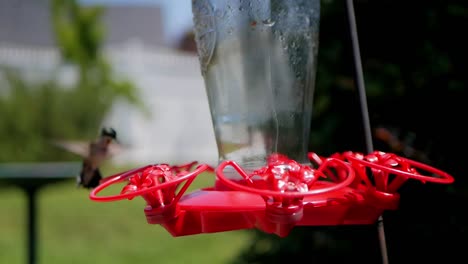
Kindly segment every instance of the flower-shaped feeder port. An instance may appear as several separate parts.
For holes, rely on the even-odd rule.
[[[343,224],[369,224],[374,223],[384,210],[394,210],[398,209],[400,197],[398,190],[408,179],[418,180],[424,183],[429,182],[443,184],[451,184],[454,180],[452,176],[440,170],[425,164],[390,153],[386,153],[381,151],[375,151],[367,155],[356,152],[347,151],[342,153],[336,153],[330,156],[345,161],[351,165],[355,172],[356,176],[355,181],[350,185],[355,190],[352,195],[358,195],[364,198],[363,200],[356,200],[350,208],[348,213],[343,220]],[[321,157],[315,153],[311,152],[308,158],[314,163],[320,165],[326,158]],[[342,169],[337,167],[330,175],[334,175],[340,177],[345,173]]]

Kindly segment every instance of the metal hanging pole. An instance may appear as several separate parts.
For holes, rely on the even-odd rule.
[[[354,8],[352,0],[346,0],[350,28],[353,51],[355,66],[356,74],[356,78],[359,94],[361,108],[366,142],[367,152],[370,153],[374,151],[373,146],[371,128],[368,108],[367,105],[366,92],[364,82],[363,72],[358,38],[356,22]],[[382,260],[383,264],[388,264],[388,256],[387,249],[383,219],[382,215],[380,215],[377,222],[377,226],[379,238],[380,247],[382,256]]]

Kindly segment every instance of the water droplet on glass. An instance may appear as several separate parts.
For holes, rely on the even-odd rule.
[[[262,21],[263,25],[270,27],[274,26],[275,22],[276,21],[272,21],[269,17],[268,19],[266,19]]]
[[[215,11],[215,16],[218,18],[222,18],[224,15],[222,10],[219,9]]]

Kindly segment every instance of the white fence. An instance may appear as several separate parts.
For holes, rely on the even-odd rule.
[[[160,163],[182,163],[194,160],[215,164],[217,159],[217,152],[207,99],[197,57],[191,54],[187,54],[168,49],[150,49],[137,43],[129,43],[124,46],[111,48],[106,51],[107,56],[116,71],[131,80],[137,86],[144,101],[151,110],[151,117],[146,117],[140,112],[123,103],[118,102],[107,117],[103,125],[115,127],[121,141],[131,146],[128,150],[116,156],[113,161],[120,164],[131,163],[137,164]],[[18,66],[33,72],[44,73],[53,69],[59,64],[59,57],[56,50],[49,48],[41,48],[19,47],[0,44],[0,64],[4,64]],[[74,78],[69,73],[66,78]]]

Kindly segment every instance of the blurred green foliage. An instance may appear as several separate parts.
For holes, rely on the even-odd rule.
[[[50,0],[51,24],[55,33],[56,43],[61,55],[61,62],[58,67],[66,67],[75,71],[77,77],[73,85],[66,85],[59,81],[59,76],[55,73],[45,80],[31,80],[27,79],[21,69],[16,69],[3,66],[0,76],[0,119],[2,124],[0,132],[0,162],[15,161],[56,161],[69,159],[72,157],[66,154],[50,145],[50,140],[57,139],[82,139],[87,140],[94,139],[106,114],[117,99],[123,99],[145,111],[143,103],[139,100],[136,88],[129,80],[122,79],[114,73],[111,66],[103,55],[102,46],[105,34],[100,20],[105,10],[100,7],[80,6],[76,0]]]

